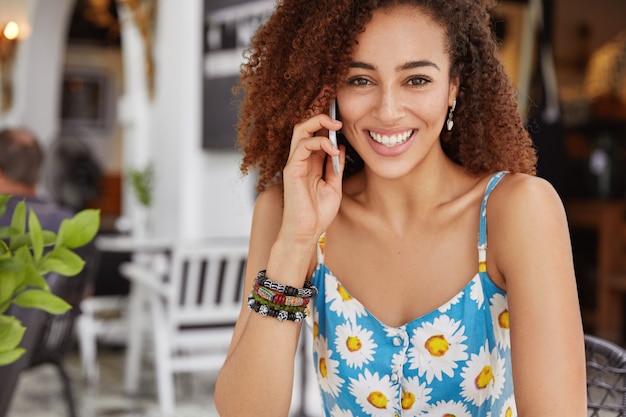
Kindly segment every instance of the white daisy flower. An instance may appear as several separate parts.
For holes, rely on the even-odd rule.
[[[334,397],[337,397],[342,386],[345,381],[340,377],[338,375],[339,371],[338,370],[339,361],[331,359],[332,351],[327,348],[327,341],[323,336],[319,336],[319,346],[316,366],[319,368],[317,374],[320,387],[323,391]]]
[[[388,375],[384,375],[383,378],[379,378],[378,373],[371,374],[367,368],[364,373],[359,375],[357,379],[350,378],[349,392],[355,397],[363,412],[373,417],[394,417],[399,406],[398,402],[397,393],[392,384]]]
[[[329,310],[337,313],[338,316],[342,316],[347,320],[354,321],[358,317],[364,316],[366,313],[364,306],[357,300],[353,298],[343,286],[339,283],[335,277],[327,273],[325,285],[326,298],[329,305]]]
[[[440,401],[435,404],[429,407],[420,417],[439,417],[443,416],[466,417],[472,417],[468,411],[465,405],[459,402],[451,401]]]
[[[406,357],[405,351],[401,350],[400,352],[393,354],[392,358],[391,365],[392,372],[399,373],[404,365]]]
[[[487,346],[482,346],[478,354],[472,354],[462,371],[461,375],[463,378],[461,385],[462,390],[461,394],[465,399],[471,401],[475,406],[480,406],[491,397],[493,403],[500,395],[504,385],[505,361],[499,355],[496,347],[489,353]]]
[[[495,294],[490,300],[490,310],[492,319],[494,326],[495,335],[498,346],[502,349],[510,349],[510,332],[509,315],[508,304],[506,296],[501,294]]]
[[[319,335],[320,337],[319,328],[319,311],[316,309],[314,309],[313,313],[309,318],[311,319],[312,323],[311,328],[312,332],[313,346],[315,351],[319,350]]]
[[[348,322],[337,327],[336,330],[335,346],[337,351],[349,367],[362,369],[363,365],[368,363],[374,359],[374,355],[378,346],[372,339],[373,332],[369,330],[365,329],[358,325]]]
[[[452,299],[447,302],[438,309],[439,312],[444,313],[448,311],[454,305],[458,303],[461,298],[464,294],[464,291],[460,291],[459,293],[455,295]]]
[[[484,294],[482,281],[477,273],[473,280],[473,284],[470,291],[470,298],[476,302],[479,309],[481,308],[484,302]]]
[[[434,319],[433,323],[424,323],[421,327],[414,329],[409,352],[410,369],[417,369],[420,377],[426,374],[426,380],[430,384],[434,378],[442,381],[442,372],[450,377],[454,375],[454,370],[458,367],[457,362],[468,359],[467,346],[463,343],[467,338],[464,334],[464,328],[460,321],[456,321],[445,315],[443,315]]]
[[[517,417],[518,415],[514,396],[510,396],[505,400],[502,408],[499,414],[498,413],[498,417]]]
[[[338,405],[335,405],[331,411],[331,417],[354,417],[354,416],[350,410],[344,410],[340,409]]]
[[[432,392],[432,388],[428,388],[425,382],[420,383],[419,377],[411,377],[403,381],[402,387],[403,393],[402,391],[401,406],[403,411],[402,415],[405,417],[416,417],[420,416],[426,405],[427,405],[431,398],[429,394]]]

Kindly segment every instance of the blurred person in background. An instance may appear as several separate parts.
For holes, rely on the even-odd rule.
[[[37,185],[40,178],[44,157],[43,151],[34,134],[28,130],[20,128],[21,129],[7,129],[0,131],[0,194],[9,194],[13,197],[7,202],[7,210],[4,216],[0,217],[0,227],[10,225],[12,214],[17,204],[21,201],[25,201],[28,210],[32,209],[37,215],[41,224],[44,229],[56,231],[63,219],[72,217],[74,213],[71,209],[60,205],[55,202],[42,197],[37,194]]]

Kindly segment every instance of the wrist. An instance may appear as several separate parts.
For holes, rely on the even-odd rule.
[[[309,271],[314,255],[317,242],[314,238],[308,242],[304,241],[283,240],[279,237],[272,247],[268,261],[267,268],[267,276],[273,280],[288,285],[301,287],[304,281],[308,276]]]

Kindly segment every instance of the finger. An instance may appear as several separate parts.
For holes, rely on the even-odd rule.
[[[294,149],[290,152],[285,169],[289,172],[298,176],[297,172],[306,173],[312,168],[321,175],[326,155],[333,156],[339,156],[340,150],[333,146],[329,139],[323,136],[316,136],[314,137],[301,139],[295,145]]]
[[[334,170],[332,159],[332,155],[333,154],[329,153],[330,157],[326,158],[325,177],[325,180],[332,186],[336,188],[341,186],[343,176],[343,172],[345,167],[345,158],[346,154],[345,150],[345,146],[341,145],[338,150],[339,164],[340,169],[338,173]]]
[[[299,123],[294,126],[290,151],[292,151],[298,142],[303,139],[321,135],[328,136],[328,130],[337,130],[341,129],[342,125],[341,121],[334,120],[325,114],[320,114]]]

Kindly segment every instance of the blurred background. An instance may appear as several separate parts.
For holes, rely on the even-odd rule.
[[[234,145],[237,104],[229,89],[236,83],[241,54],[255,30],[272,11],[274,0],[0,0],[0,128],[24,127],[34,132],[46,151],[46,162],[38,193],[73,209],[100,208],[102,216],[100,236],[130,236],[171,241],[202,239],[247,238],[256,191],[254,174],[243,178],[238,169],[240,155]],[[500,41],[501,58],[518,91],[520,108],[539,153],[538,174],[553,183],[562,198],[570,219],[575,261],[586,330],[624,344],[623,280],[626,227],[623,220],[626,201],[626,0],[505,0],[493,10],[493,28]],[[105,391],[80,391],[82,397],[96,402],[100,394],[117,405],[107,415],[159,415],[158,407],[149,408],[155,392],[149,389],[141,406],[115,402],[111,394],[121,390],[115,378],[121,378],[123,341],[110,351],[103,340],[104,355],[112,355],[100,382]],[[129,293],[129,282],[118,274],[118,266],[132,257],[134,250],[104,250],[96,275],[96,295]],[[37,376],[31,376],[32,392],[23,384],[14,396],[15,416],[36,416],[38,404],[28,395],[42,395]],[[75,351],[68,356],[76,389],[82,390],[83,372]],[[196,396],[204,401],[212,383],[210,375]],[[310,402],[294,412],[313,415],[316,409]],[[91,412],[103,416],[103,411],[92,403]],[[53,394],[44,401],[58,401]],[[193,394],[184,401],[194,404]],[[83,413],[90,408],[81,403]]]

